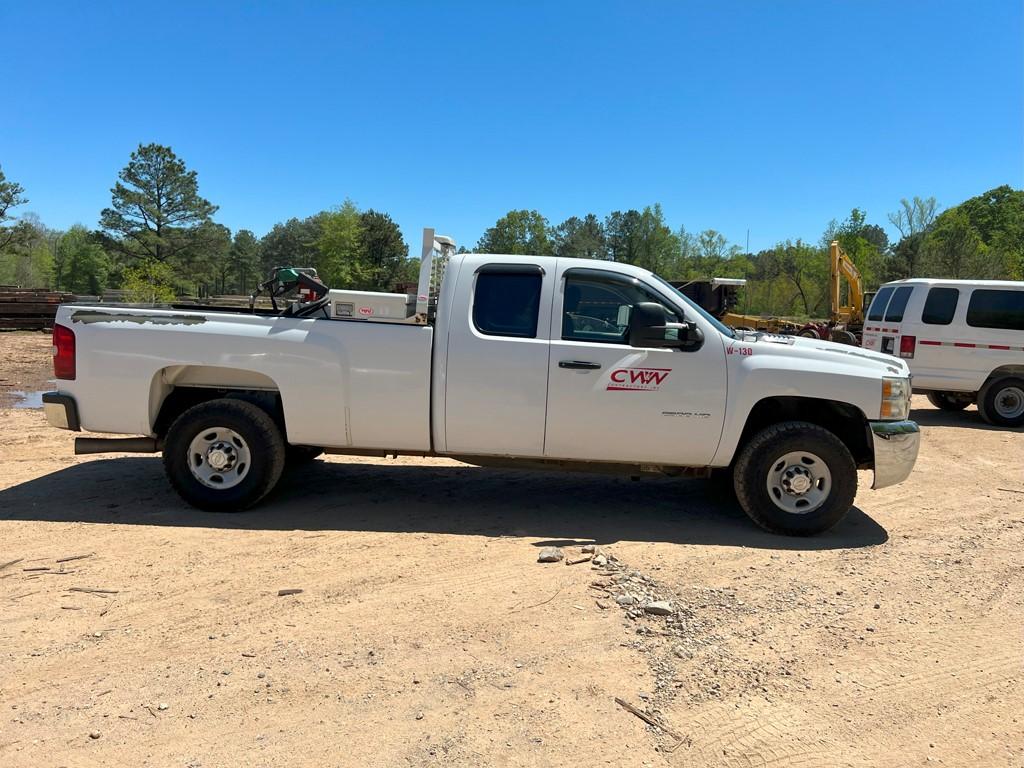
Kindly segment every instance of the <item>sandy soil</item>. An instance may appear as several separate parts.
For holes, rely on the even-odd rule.
[[[922,453],[915,475],[902,486],[872,493],[865,473],[855,509],[834,532],[807,541],[763,534],[707,483],[481,470],[445,460],[327,460],[290,472],[274,496],[250,514],[212,515],[186,508],[167,487],[158,457],[74,458],[71,434],[48,428],[39,410],[0,409],[0,764],[7,766],[282,766],[519,765],[714,766],[1024,765],[1024,433],[989,429],[973,409],[951,417],[919,400],[914,416],[925,426]],[[44,335],[0,335],[0,380],[46,382],[49,341]],[[605,566],[537,563],[539,547],[559,544],[572,559],[590,542],[612,560]],[[673,615],[635,617],[627,596],[669,599]],[[615,703],[616,696],[650,714],[680,738],[650,726]],[[26,359],[45,366],[28,376]]]

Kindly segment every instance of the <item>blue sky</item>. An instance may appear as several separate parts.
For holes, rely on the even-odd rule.
[[[118,173],[140,141],[169,144],[199,175],[201,193],[219,206],[218,222],[262,234],[278,221],[335,206],[345,199],[392,214],[415,249],[422,226],[434,226],[470,247],[488,225],[510,208],[536,208],[552,220],[661,202],[671,226],[716,230],[756,251],[786,237],[817,240],[828,221],[859,207],[882,226],[901,197],[934,195],[944,207],[1003,183],[1024,187],[1024,64],[1022,2],[751,0],[747,2],[406,3],[366,1],[362,3],[2,3],[0,168],[27,188],[31,209],[50,226],[95,225]]]

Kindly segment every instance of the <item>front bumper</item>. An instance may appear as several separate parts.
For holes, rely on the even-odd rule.
[[[880,489],[900,483],[909,476],[918,455],[920,440],[919,426],[914,421],[903,421],[877,421],[869,422],[872,437],[874,454],[874,476],[873,489]]]
[[[81,431],[80,422],[76,402],[72,396],[56,392],[46,392],[42,397],[44,413],[50,425],[58,428],[76,431]]]

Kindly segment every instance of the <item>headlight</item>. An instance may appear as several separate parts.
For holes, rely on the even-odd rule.
[[[906,378],[885,377],[882,381],[881,392],[880,419],[901,420],[909,417],[911,392],[910,380]]]

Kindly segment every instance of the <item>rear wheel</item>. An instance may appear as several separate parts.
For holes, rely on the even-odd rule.
[[[982,416],[987,422],[996,426],[1013,427],[1024,426],[1024,379],[1012,376],[995,380],[986,385],[978,395],[978,407]]]
[[[769,531],[794,535],[812,535],[829,529],[839,522],[851,507],[857,490],[856,464],[846,445],[832,433],[822,427],[806,422],[791,421],[773,425],[756,434],[741,451],[734,469],[734,487],[741,506],[752,520]]]
[[[199,404],[187,410],[174,421],[167,433],[163,450],[163,459],[166,473],[172,485],[185,501],[198,508],[210,511],[241,511],[256,503],[272,490],[280,478],[285,462],[285,444],[278,426],[264,410],[251,403],[234,399],[218,399]]]
[[[927,393],[927,398],[932,405],[941,410],[946,411],[962,411],[974,401],[973,395],[966,393],[935,391]]]

